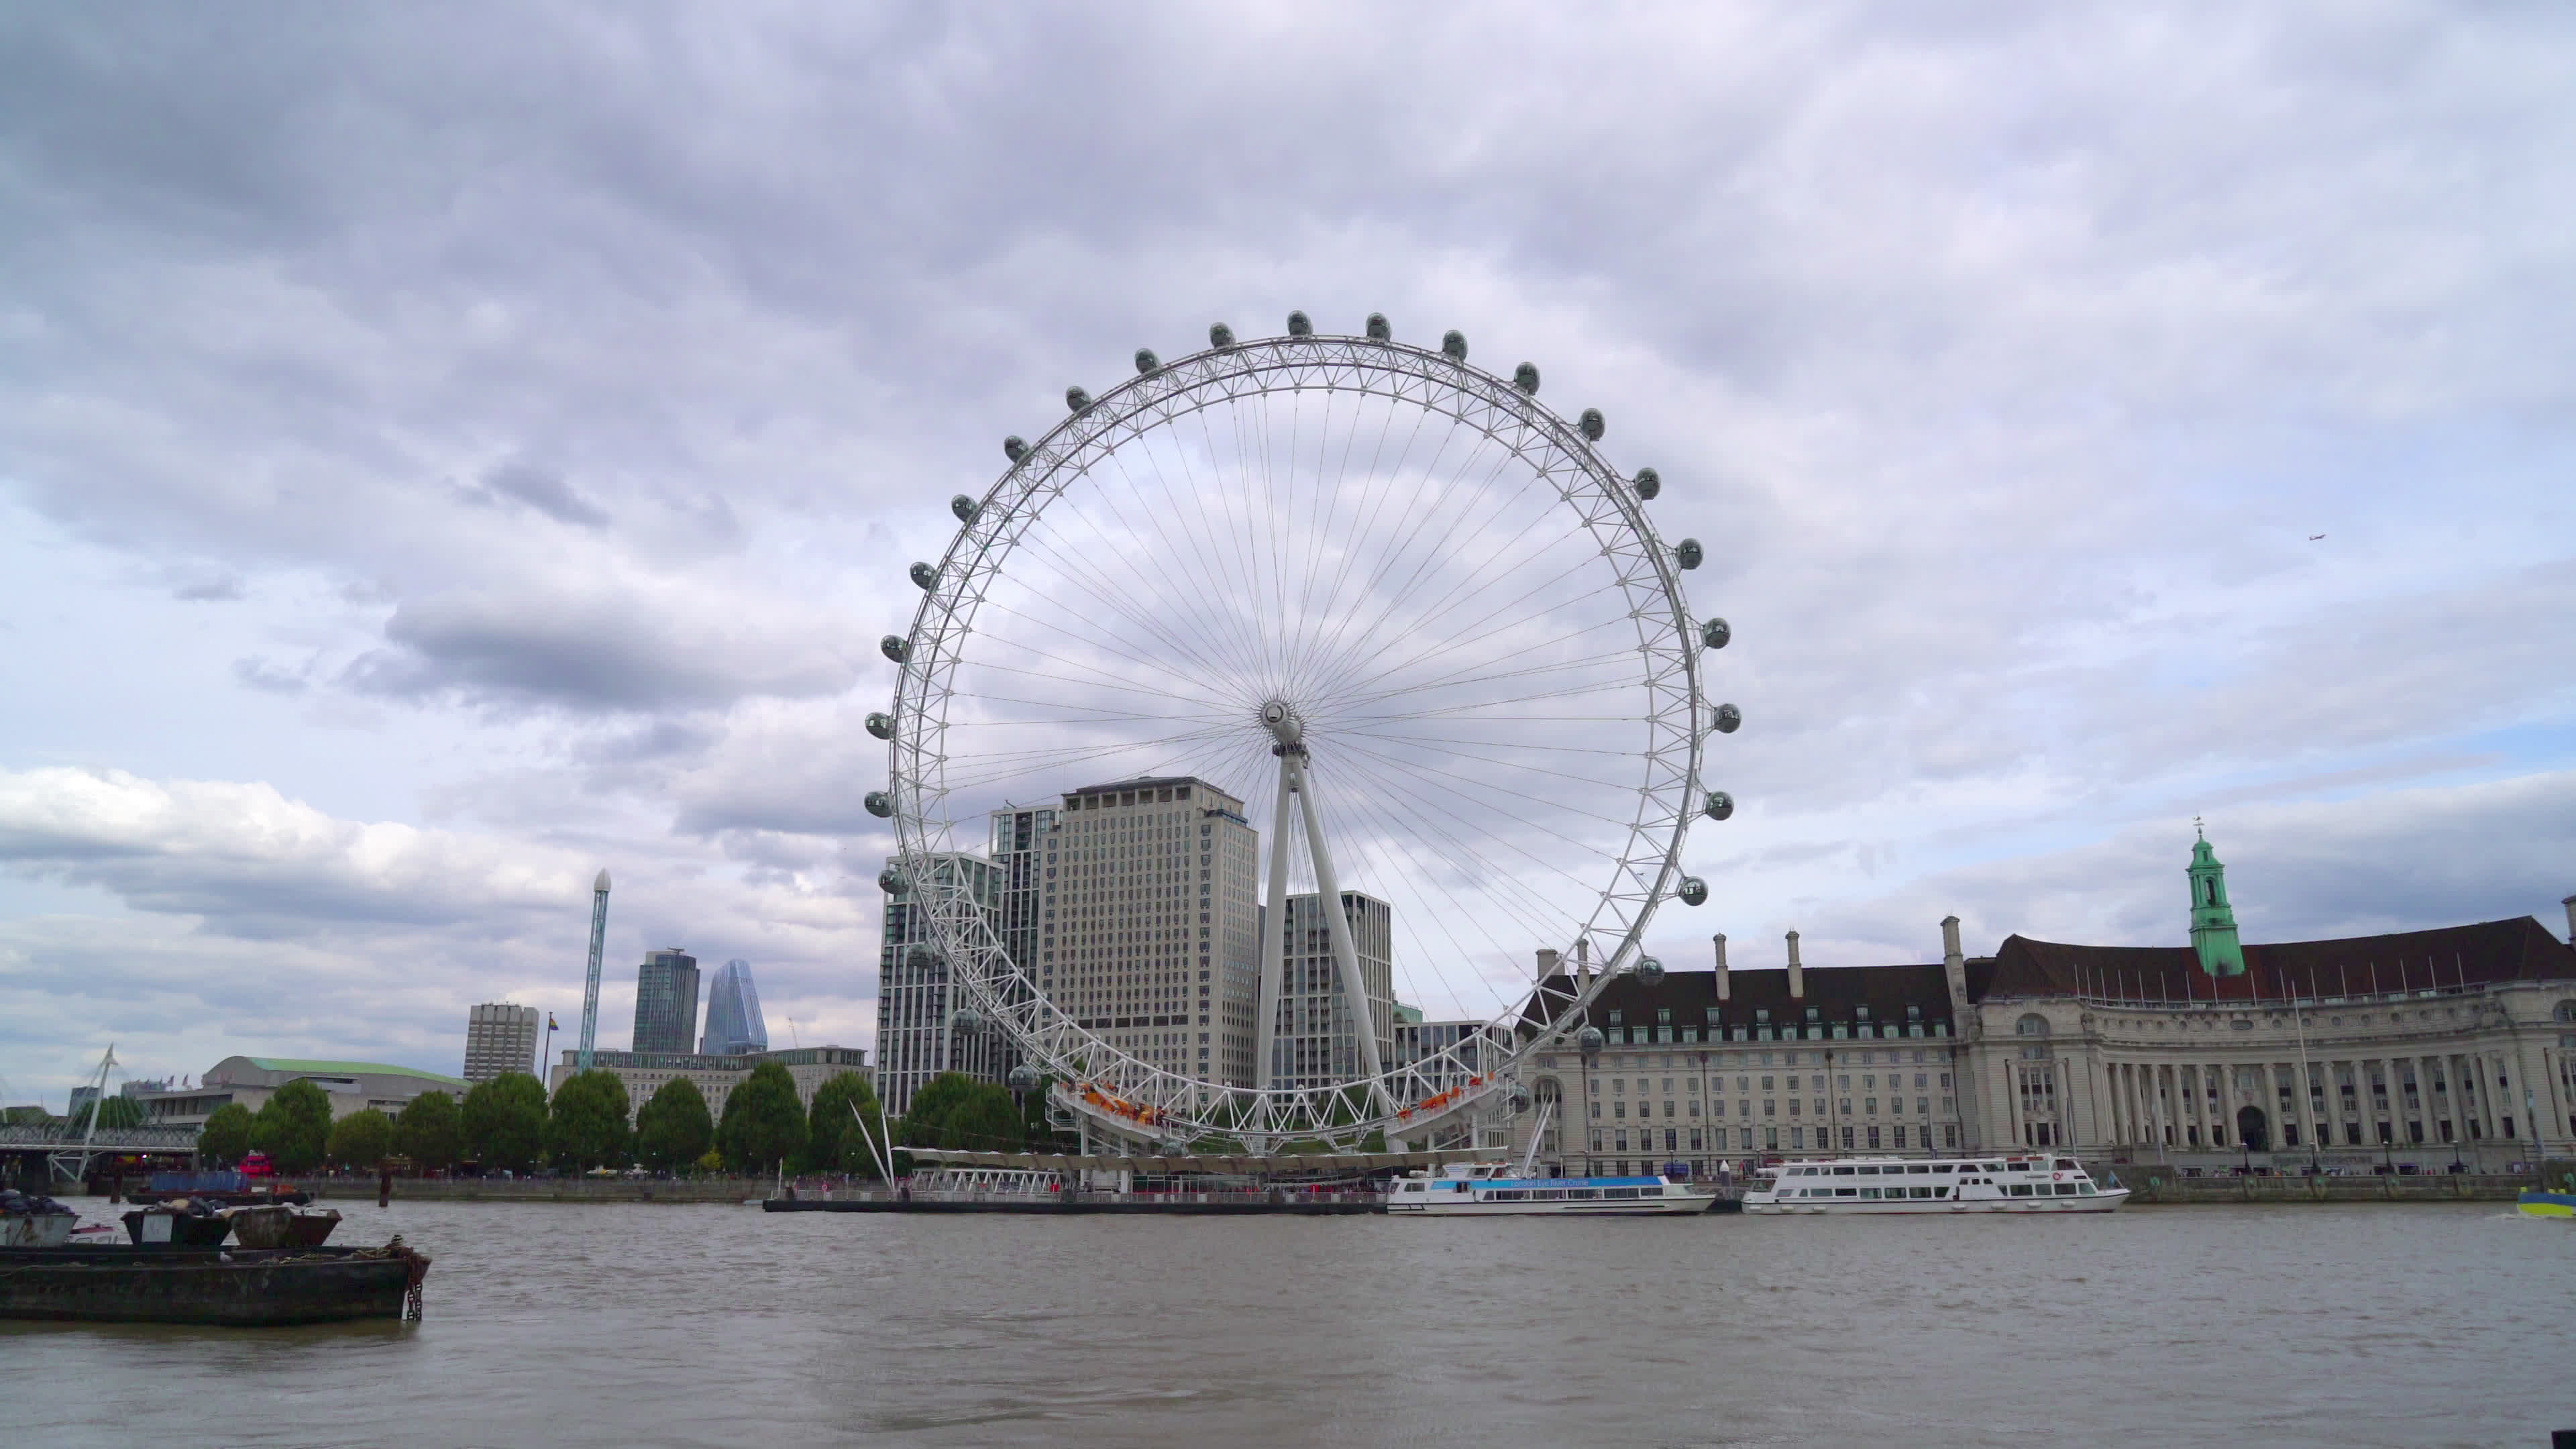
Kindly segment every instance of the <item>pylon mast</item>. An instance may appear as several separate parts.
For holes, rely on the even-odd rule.
[[[599,997],[604,949],[604,937],[611,883],[608,871],[604,867],[596,878],[594,886],[594,907],[590,933],[585,996],[577,1058],[577,1070],[588,1071],[593,1067]]]

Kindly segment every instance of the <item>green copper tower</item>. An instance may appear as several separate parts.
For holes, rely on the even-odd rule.
[[[2246,969],[2236,926],[2226,889],[2223,867],[2195,820],[2197,839],[2187,873],[2191,894],[2191,939],[2203,970],[2213,977],[2244,974]]]

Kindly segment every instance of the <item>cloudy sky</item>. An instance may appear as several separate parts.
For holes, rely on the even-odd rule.
[[[2178,944],[2192,817],[2206,816],[2253,940],[2558,912],[2576,873],[2576,63],[2576,16],[2547,6],[1834,5],[1094,8],[816,6],[10,10],[0,47],[0,1095],[55,1102],[109,1040],[135,1074],[198,1073],[231,1051],[382,1059],[456,1071],[467,1004],[506,997],[577,1018],[591,873],[616,872],[602,1041],[624,1044],[639,953],[665,943],[754,962],[776,1037],[867,1044],[883,830],[858,807],[885,764],[858,724],[891,687],[873,640],[909,617],[905,563],[943,546],[949,495],[991,483],[1002,435],[1051,425],[1067,383],[1114,383],[1139,345],[1183,353],[1218,319],[1258,336],[1301,307],[1332,332],[1382,309],[1408,341],[1467,331],[1480,361],[1537,360],[1556,404],[1609,411],[1614,457],[1663,472],[1662,525],[1710,544],[1693,603],[1736,624],[1713,687],[1747,712],[1711,772],[1743,808],[1691,842],[1715,899],[1664,918],[1666,959],[1697,964],[1714,929],[1761,965],[1793,926],[1821,964],[1928,959],[1950,911],[1981,950],[2005,936]]]

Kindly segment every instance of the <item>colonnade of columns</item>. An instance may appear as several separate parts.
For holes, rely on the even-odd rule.
[[[2262,1111],[2265,1143],[2275,1150],[2406,1148],[2487,1141],[2525,1141],[2559,1134],[2547,1115],[2562,1105],[2561,1082],[2526,1078],[2522,1054],[2507,1047],[2460,1053],[2315,1053],[2300,1061],[2110,1061],[2107,1125],[2113,1145],[2148,1145],[2170,1150],[2228,1150],[2240,1146],[2239,1113],[2248,1105]],[[2533,1094],[2533,1108],[2524,1107],[2526,1084]]]

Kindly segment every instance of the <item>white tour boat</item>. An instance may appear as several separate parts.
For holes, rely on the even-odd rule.
[[[1452,1164],[1437,1171],[1418,1171],[1390,1182],[1385,1211],[1392,1215],[1459,1216],[1533,1215],[1637,1216],[1704,1213],[1710,1210],[1716,1195],[1660,1176],[1545,1178],[1523,1176],[1507,1163]]]
[[[2115,1211],[2130,1194],[2123,1186],[2097,1186],[2076,1159],[2057,1156],[2009,1156],[1951,1160],[1859,1159],[1793,1163],[1760,1170],[1764,1181],[1744,1196],[1743,1211],[1754,1214],[2095,1213]]]

